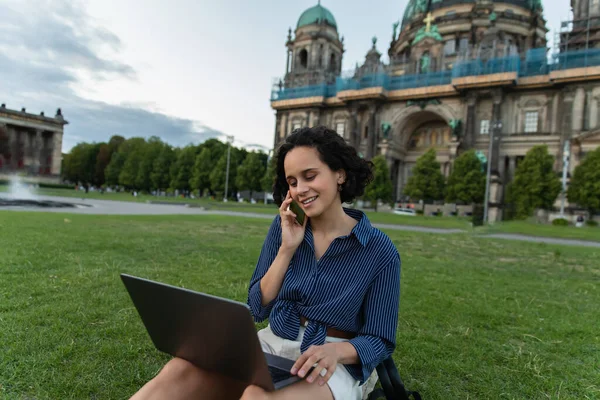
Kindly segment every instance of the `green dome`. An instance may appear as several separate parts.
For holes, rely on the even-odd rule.
[[[298,21],[297,28],[305,26],[314,24],[318,24],[324,22],[332,26],[337,29],[337,24],[333,15],[329,10],[319,4],[303,12]]]
[[[403,29],[408,23],[410,23],[417,14],[424,14],[430,11],[434,11],[441,8],[450,7],[461,4],[475,4],[477,0],[409,0],[408,4],[406,7],[402,22]],[[543,10],[541,0],[491,0],[495,3],[503,3],[515,5],[532,11]]]

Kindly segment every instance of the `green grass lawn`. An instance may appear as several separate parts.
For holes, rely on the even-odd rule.
[[[586,226],[579,228],[572,226],[555,226],[548,224],[539,224],[527,221],[507,221],[483,228],[476,229],[483,233],[503,233],[518,234],[534,236],[584,240],[600,242],[600,227],[592,227]]]
[[[155,350],[118,276],[123,272],[243,301],[269,221],[219,216],[168,216],[146,217],[100,216],[0,212],[0,399],[108,399],[127,398],[156,373],[168,358]],[[407,387],[421,391],[425,399],[591,399],[600,397],[600,335],[598,329],[600,294],[600,250],[482,239],[469,235],[435,235],[388,231],[402,256],[401,310],[394,357]]]

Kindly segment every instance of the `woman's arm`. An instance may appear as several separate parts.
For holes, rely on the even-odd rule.
[[[384,268],[375,279],[368,291],[363,304],[364,325],[356,337],[348,342],[355,347],[360,363],[360,371],[365,381],[373,369],[393,352],[395,346],[398,317],[400,289],[400,260],[398,252],[394,251],[384,263]]]
[[[284,248],[282,245],[279,250],[275,259],[263,277],[260,281],[260,288],[262,295],[261,304],[264,308],[266,306],[277,297],[282,286],[284,278],[292,258],[295,252],[295,249]]]
[[[280,215],[275,218],[267,235],[254,273],[251,279],[249,291],[248,302],[256,321],[259,322],[267,318],[275,300],[279,294],[288,268],[293,256],[303,239],[308,218],[305,218],[304,225],[299,225],[295,220],[296,215],[287,209],[292,200],[289,191],[287,196],[280,208]]]

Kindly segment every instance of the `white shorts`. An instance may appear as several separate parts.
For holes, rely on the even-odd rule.
[[[377,377],[375,370],[365,385],[360,386],[358,381],[354,379],[343,365],[338,364],[336,370],[327,383],[332,393],[335,400],[360,400],[366,397],[376,383]],[[300,348],[305,329],[302,325],[296,341],[284,339],[274,334],[269,325],[267,328],[260,330],[258,334],[263,351],[293,360],[297,360],[301,354]],[[344,339],[327,336],[326,343],[348,341]]]

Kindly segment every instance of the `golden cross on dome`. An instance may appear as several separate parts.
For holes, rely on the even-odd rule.
[[[436,20],[435,19],[432,15],[430,11],[427,16],[428,17],[423,20],[427,25],[426,26],[426,32],[430,32],[431,28],[431,23]]]

